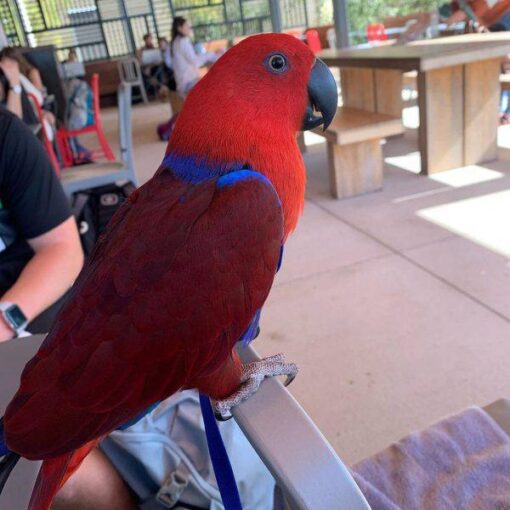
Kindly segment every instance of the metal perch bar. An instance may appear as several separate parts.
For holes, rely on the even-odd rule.
[[[341,510],[371,510],[369,506],[348,470],[314,423],[280,381],[273,379],[265,379],[255,395],[232,411],[234,418],[250,442],[273,475],[293,510],[312,510],[316,509]],[[260,359],[253,349],[240,347],[238,351],[244,363]]]

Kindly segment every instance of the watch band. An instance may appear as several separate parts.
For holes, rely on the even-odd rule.
[[[21,84],[17,84],[13,86],[12,85],[8,88],[11,90],[16,94],[18,95],[21,94],[22,90],[22,88]]]
[[[16,337],[24,337],[30,335],[25,331],[28,321],[19,306],[14,303],[5,301],[0,303],[0,313],[8,327],[14,332]]]

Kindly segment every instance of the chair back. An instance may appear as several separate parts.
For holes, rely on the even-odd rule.
[[[367,38],[369,42],[386,41],[388,38],[385,27],[382,23],[373,23],[367,26]]]
[[[318,31],[314,29],[311,29],[306,31],[305,35],[306,41],[309,47],[313,53],[319,53],[322,49],[322,45],[320,39],[320,37]]]
[[[140,65],[136,58],[129,58],[118,61],[118,68],[120,79],[122,83],[140,83],[142,80]]]
[[[100,116],[100,104],[99,81],[99,74],[95,73],[91,76],[91,81],[90,85],[92,90],[93,99],[93,103],[94,121]]]
[[[40,133],[43,145],[46,151],[57,176],[60,174],[60,165],[52,144],[48,136],[46,122],[45,123],[44,113],[37,97],[33,94],[27,92],[28,97],[40,124]]]

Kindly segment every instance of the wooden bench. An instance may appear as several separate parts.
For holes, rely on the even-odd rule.
[[[315,129],[315,133],[325,137],[327,142],[331,194],[336,198],[346,198],[382,189],[383,179],[383,159],[381,145],[381,139],[403,133],[404,129],[401,118],[396,118],[388,115],[344,107],[340,107],[337,111],[335,118],[332,123],[324,133],[321,128]]]

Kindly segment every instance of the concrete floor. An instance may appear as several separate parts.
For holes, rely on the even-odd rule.
[[[263,314],[262,333],[255,346],[263,356],[284,351],[288,358],[300,364],[300,374],[290,389],[346,462],[353,463],[381,449],[405,435],[472,404],[484,405],[510,392],[510,163],[504,160],[478,167],[458,169],[429,178],[416,175],[419,164],[415,130],[403,137],[390,140],[385,146],[385,184],[384,191],[338,202],[329,197],[325,144],[311,134],[305,159],[308,171],[307,206],[297,230],[287,244],[283,265]],[[136,171],[142,183],[154,173],[163,157],[165,145],[157,140],[154,125],[167,119],[170,109],[165,105],[135,106],[133,116]],[[105,122],[110,137],[115,138],[116,112],[112,110],[105,112]],[[500,144],[510,146],[510,131],[505,127],[500,129]],[[416,112],[411,109],[405,113],[411,126]]]

